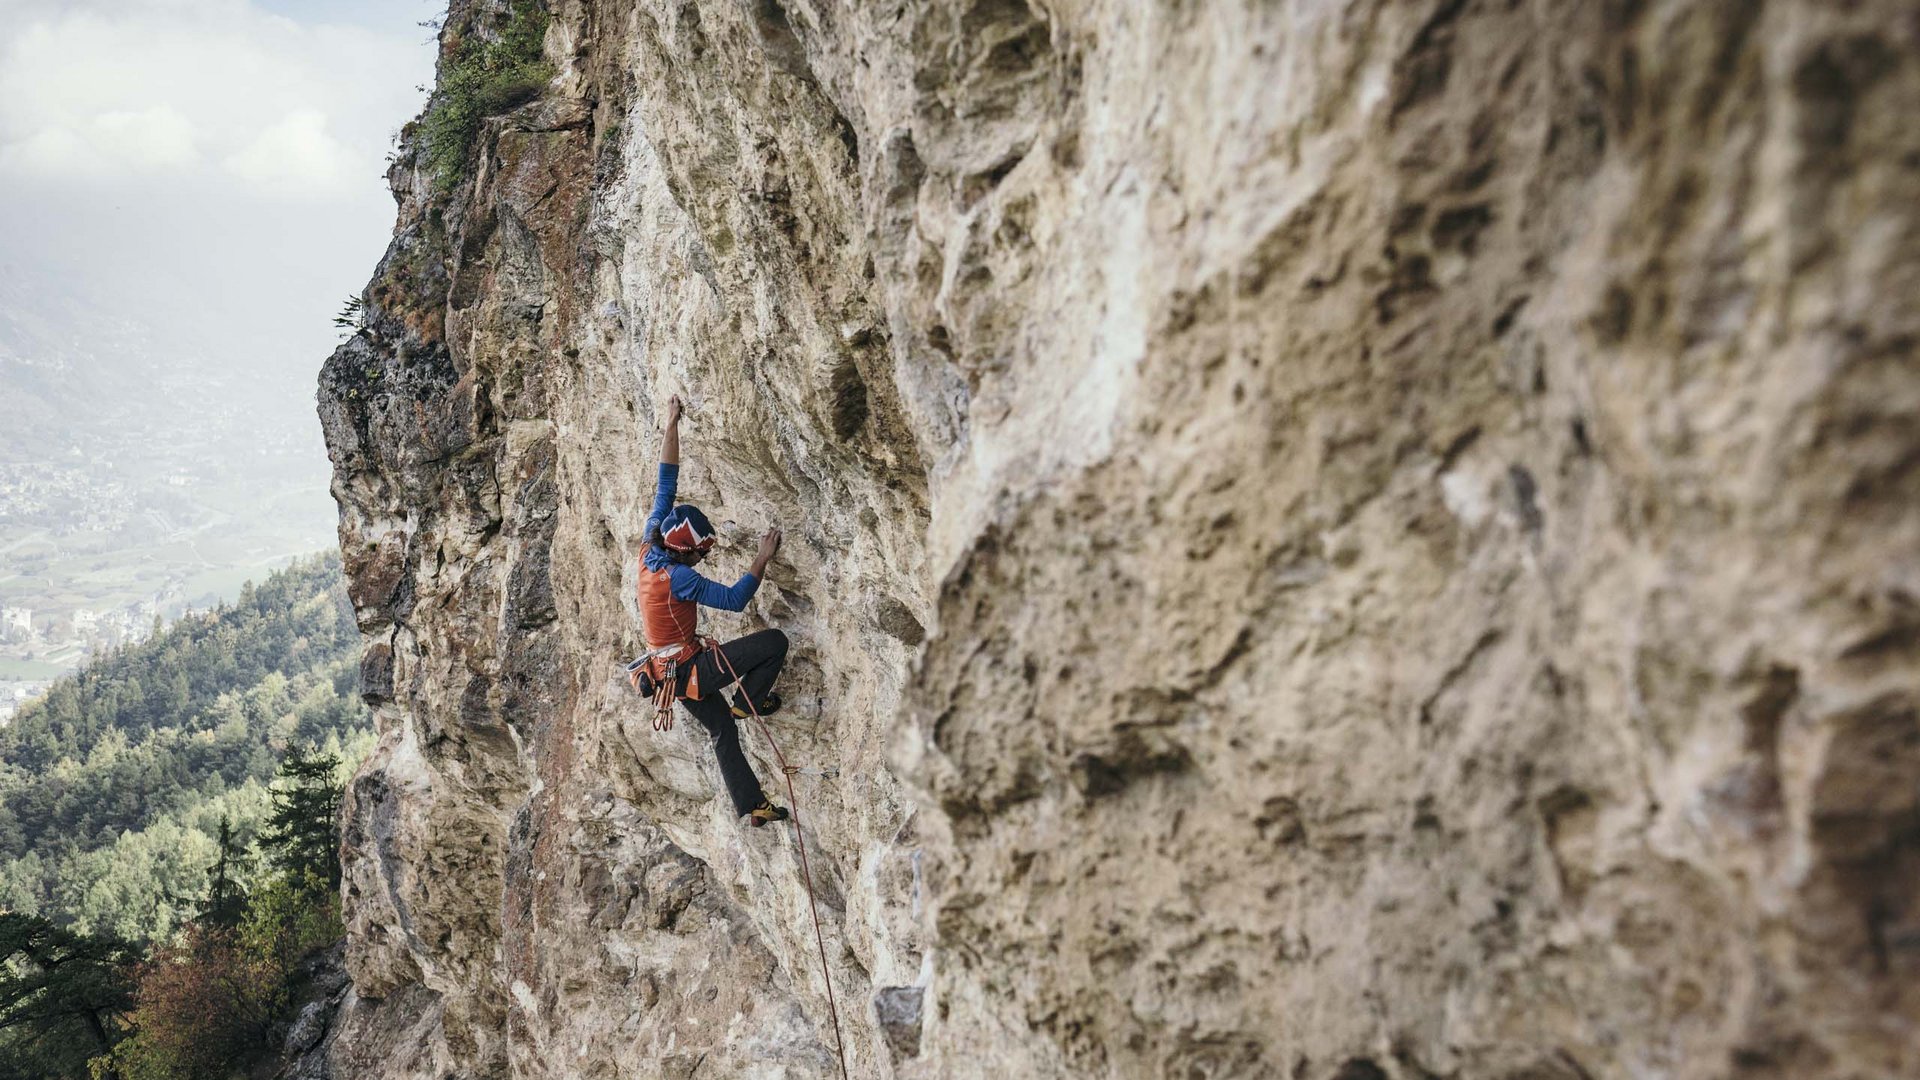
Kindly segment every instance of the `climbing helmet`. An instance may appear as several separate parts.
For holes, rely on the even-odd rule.
[[[674,551],[684,553],[708,551],[715,545],[715,537],[713,527],[705,515],[695,506],[684,504],[676,507],[666,515],[661,524],[662,539],[666,547]]]

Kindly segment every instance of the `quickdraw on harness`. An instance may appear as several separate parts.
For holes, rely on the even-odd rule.
[[[655,710],[652,722],[653,731],[664,732],[672,730],[674,721],[673,708],[676,701],[686,696],[697,700],[697,668],[692,667],[692,660],[700,652],[698,648],[684,658],[678,656],[687,646],[674,645],[652,650],[625,665],[629,683],[638,692],[651,700]],[[677,693],[679,669],[682,662],[688,664],[689,692],[684,695]]]

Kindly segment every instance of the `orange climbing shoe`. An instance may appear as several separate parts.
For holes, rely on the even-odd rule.
[[[760,716],[765,716],[778,711],[782,704],[779,694],[770,692],[765,700],[759,703],[757,711]],[[732,715],[737,719],[747,719],[751,714],[747,706],[747,700],[744,694],[740,694],[733,697],[731,707]]]
[[[747,815],[748,823],[753,827],[762,827],[770,823],[787,820],[790,816],[788,811],[784,808],[773,805],[770,800],[764,800]]]

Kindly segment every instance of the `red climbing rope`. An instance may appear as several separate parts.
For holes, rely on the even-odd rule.
[[[740,696],[744,698],[759,729],[773,751],[785,777],[795,836],[816,937],[833,1025],[835,1044],[841,1075],[846,1080],[848,1073],[824,942],[799,815],[799,809],[792,778],[799,769],[789,763],[773,738],[752,697],[747,691],[726,654],[717,641],[708,638],[707,646],[713,649],[731,677],[731,681],[740,685]]]

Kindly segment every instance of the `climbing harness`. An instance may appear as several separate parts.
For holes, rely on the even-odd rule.
[[[801,769],[789,763],[773,738],[752,697],[746,690],[725,652],[709,637],[704,643],[713,649],[734,683],[740,686],[740,696],[747,701],[752,717],[780,765],[789,793],[789,804],[797,847],[816,937],[833,1028],[837,1058],[843,1080],[849,1077],[827,957],[801,824],[798,802],[792,779]]]
[[[683,657],[677,655],[689,647],[676,644],[651,650],[625,665],[629,683],[638,692],[652,701],[655,711],[652,721],[653,730],[660,732],[671,731],[674,723],[673,704],[684,697],[699,701],[698,672],[692,663],[702,649],[698,643],[691,653]],[[687,663],[689,674],[687,693],[677,694],[679,665]]]

